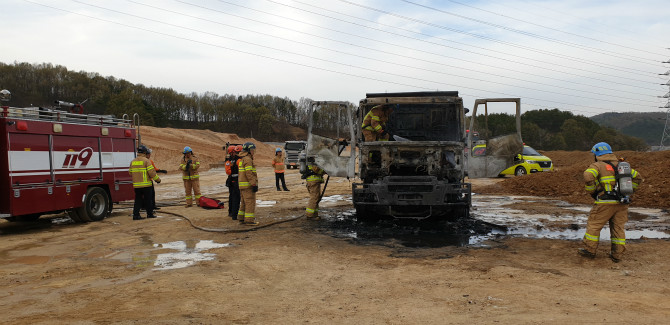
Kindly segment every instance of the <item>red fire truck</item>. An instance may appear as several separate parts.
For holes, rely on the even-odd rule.
[[[37,107],[21,108],[2,106],[0,113],[0,217],[12,220],[35,220],[42,215],[66,211],[75,222],[99,221],[109,215],[114,203],[135,198],[131,178],[128,172],[129,164],[136,156],[136,130],[132,121],[108,116],[72,113],[64,110]],[[82,105],[62,103],[72,111]],[[3,90],[5,96],[10,94]]]

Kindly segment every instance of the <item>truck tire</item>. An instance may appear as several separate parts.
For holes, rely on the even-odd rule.
[[[78,209],[69,209],[71,210],[67,210],[67,213],[70,218],[76,223],[84,223],[89,221],[87,220],[82,219],[77,210]]]
[[[89,221],[100,221],[109,215],[110,198],[106,191],[99,187],[91,187],[87,190],[82,207],[76,209],[80,218]]]

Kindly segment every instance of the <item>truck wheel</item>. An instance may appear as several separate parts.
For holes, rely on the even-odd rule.
[[[77,210],[78,209],[69,209],[71,210],[67,210],[67,213],[70,218],[76,223],[84,223],[89,221],[87,220],[82,219]]]
[[[515,172],[515,176],[522,176],[527,174],[526,169],[524,167],[520,166],[516,168]]]
[[[99,187],[90,187],[87,191],[82,207],[77,209],[79,216],[87,221],[100,221],[109,215],[109,211],[110,199],[106,191]]]

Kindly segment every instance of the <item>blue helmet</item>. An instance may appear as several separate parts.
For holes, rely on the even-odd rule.
[[[278,147],[277,149],[276,147],[275,153],[283,151],[282,150],[282,149]]]
[[[183,151],[183,154],[190,153],[194,152],[193,151],[189,146],[186,146]]]
[[[609,154],[613,153],[612,149],[610,145],[604,142],[600,142],[600,143],[595,144],[591,150],[591,152],[595,154],[595,156],[600,156],[605,154]]]

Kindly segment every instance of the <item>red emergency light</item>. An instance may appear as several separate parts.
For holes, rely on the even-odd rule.
[[[127,137],[131,137],[132,135],[131,130],[126,129],[125,131],[124,129],[124,135]]]
[[[16,128],[18,130],[23,131],[27,131],[28,129],[27,122],[25,121],[17,121]]]

